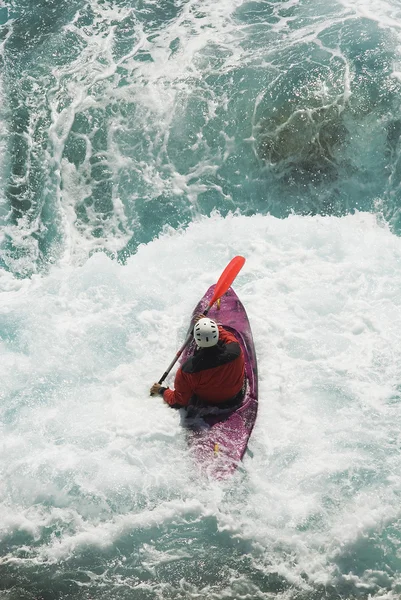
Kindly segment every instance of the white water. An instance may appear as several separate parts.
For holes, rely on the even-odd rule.
[[[367,559],[361,575],[338,562],[374,538],[377,546],[389,544],[387,528],[400,518],[401,467],[400,446],[401,317],[401,241],[370,215],[358,214],[342,218],[293,216],[282,221],[269,216],[215,216],[192,223],[186,231],[170,231],[144,246],[123,267],[102,254],[94,254],[81,268],[54,268],[48,275],[20,281],[3,271],[0,275],[0,392],[1,538],[28,533],[36,543],[10,551],[0,559],[0,564],[56,562],[66,560],[87,548],[109,549],[126,535],[133,535],[140,547],[139,561],[151,574],[156,565],[196,560],[198,550],[177,544],[157,546],[155,532],[199,524],[211,518],[219,535],[244,548],[257,570],[280,574],[301,589],[316,583],[332,584],[348,579],[361,589],[377,590],[381,599],[397,598],[401,579],[395,569],[379,573],[376,558]],[[192,307],[236,253],[248,259],[234,286],[249,314],[259,361],[260,413],[249,445],[254,457],[246,456],[242,468],[229,483],[200,481],[188,456],[178,414],[147,394],[151,384],[158,379],[182,341]],[[228,597],[241,598],[241,580],[233,576]],[[158,589],[157,577],[148,586]],[[214,592],[203,583],[204,594]]]
[[[4,183],[6,179],[7,158],[7,142],[8,134],[6,116],[7,118],[7,104],[5,98],[3,80],[0,71],[0,223],[6,217],[8,210],[4,195]],[[4,46],[8,36],[5,36],[4,40],[0,42],[0,66],[3,60]],[[0,1],[0,10],[4,4]],[[3,235],[0,232],[0,243]]]

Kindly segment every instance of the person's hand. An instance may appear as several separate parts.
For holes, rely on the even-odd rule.
[[[159,391],[162,386],[158,383],[154,383],[150,389],[150,395],[152,396],[159,395]]]
[[[201,319],[206,318],[206,315],[202,314],[204,313],[200,313],[196,315],[194,319],[194,324],[198,322]]]

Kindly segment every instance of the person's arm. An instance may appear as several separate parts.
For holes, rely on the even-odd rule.
[[[225,329],[220,325],[218,325],[219,335],[219,341],[221,340],[222,341],[226,344],[234,342],[239,343],[238,340],[233,333]]]
[[[158,383],[153,384],[150,390],[150,395],[161,395],[166,403],[173,407],[187,406],[192,395],[193,395],[194,391],[191,384],[191,376],[182,372],[181,368],[179,368],[176,375],[174,385],[176,389],[172,390],[167,387],[162,386]]]
[[[189,401],[194,392],[191,383],[190,375],[183,373],[181,368],[179,368],[176,375],[174,385],[174,390],[168,388],[163,391],[162,395],[165,402],[171,406],[187,406],[189,403]]]

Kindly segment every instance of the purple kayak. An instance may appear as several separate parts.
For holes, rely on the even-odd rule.
[[[243,402],[234,409],[203,408],[197,413],[195,408],[190,407],[184,419],[184,425],[188,431],[187,439],[191,453],[203,472],[215,478],[222,479],[233,473],[242,459],[257,416],[258,396],[257,364],[252,334],[246,312],[234,289],[230,288],[220,299],[220,304],[215,303],[207,315],[235,335],[243,349],[245,361],[246,387]],[[212,298],[215,286],[212,285],[193,311],[192,317],[204,311]],[[193,353],[196,347],[193,340],[183,353],[180,363],[183,364]]]

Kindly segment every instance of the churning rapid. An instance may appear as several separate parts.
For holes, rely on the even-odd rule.
[[[401,238],[401,10],[398,0],[140,0],[134,6],[127,0],[0,0],[0,597],[7,600],[398,600],[401,595]],[[236,253],[248,259],[233,286],[248,311],[259,361],[260,412],[242,466],[230,481],[218,482],[199,476],[188,454],[179,414],[148,395],[150,385],[159,378],[183,340],[192,308]]]

